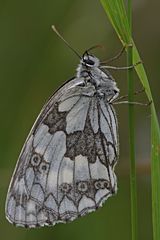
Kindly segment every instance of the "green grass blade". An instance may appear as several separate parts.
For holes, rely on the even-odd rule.
[[[137,238],[137,224],[138,226],[137,219],[137,188],[136,169],[135,150],[135,122],[134,109],[134,105],[130,105],[128,106],[129,120],[129,137],[130,157],[130,183],[131,203],[131,230],[132,240],[136,240]],[[128,72],[128,98],[129,102],[134,102],[134,84],[133,73],[133,69],[129,69]],[[132,1],[128,0],[128,19],[130,31],[130,37],[132,33]],[[128,66],[134,65],[133,64],[133,52],[131,47],[127,49],[127,58]]]
[[[152,214],[153,230],[153,234],[154,240],[160,240],[160,132],[159,125],[155,108],[149,84],[145,70],[143,64],[138,64],[135,68],[141,82],[145,89],[149,101],[152,101],[151,108],[151,169],[152,191]],[[115,0],[117,1],[109,0],[100,0],[107,14],[109,19],[121,41],[123,45],[127,44],[131,42],[133,43],[133,63],[136,63],[141,60],[137,49],[134,43],[131,39],[129,24],[125,7],[123,0]]]
[[[156,117],[156,112],[153,104],[151,110],[152,114],[151,123],[151,127],[152,147],[152,156],[151,169],[152,177],[151,175],[152,181],[152,207],[153,235],[153,239],[156,240],[160,239],[160,134],[159,125],[158,121]]]
[[[152,101],[151,108],[151,172],[152,192],[152,214],[153,234],[153,239],[155,240],[159,240],[160,238],[160,130],[156,112],[149,84],[146,73],[144,69],[143,65],[139,65],[136,69],[138,75],[145,88],[146,92],[147,95],[149,100]],[[133,56],[134,62],[136,62],[140,60],[139,54],[136,48],[137,47],[134,47]]]
[[[129,110],[129,136],[130,156],[130,181],[131,201],[131,218],[132,236],[132,240],[136,240],[137,238],[137,191],[136,174],[136,170],[135,151],[135,128],[134,105],[130,105],[128,106]],[[129,102],[134,102],[134,87],[133,70],[131,69],[129,70],[128,71],[128,98]],[[130,47],[127,52],[128,66],[131,66],[132,64],[132,50]]]

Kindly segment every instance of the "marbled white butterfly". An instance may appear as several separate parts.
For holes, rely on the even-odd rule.
[[[98,58],[86,51],[81,58],[77,70],[76,77],[67,82],[60,88],[56,91],[42,109],[23,147],[10,184],[6,202],[6,215],[8,220],[12,223],[18,226],[29,227],[34,227],[48,225],[53,225],[60,222],[64,223],[85,215],[90,212],[94,211],[101,206],[107,198],[116,193],[117,189],[117,180],[114,171],[115,164],[117,163],[119,145],[116,113],[112,105],[114,100],[118,97],[119,91],[113,78],[107,70],[103,71],[103,67]],[[57,31],[53,26],[54,31],[68,44]]]

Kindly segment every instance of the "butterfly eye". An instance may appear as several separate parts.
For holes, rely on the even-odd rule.
[[[85,64],[90,65],[94,66],[92,65],[94,65],[94,61],[93,61],[89,59],[85,59],[83,60]]]

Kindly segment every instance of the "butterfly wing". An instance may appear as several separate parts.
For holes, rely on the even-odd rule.
[[[32,227],[48,225],[54,225],[54,223],[71,221],[77,218],[97,209],[107,198],[115,193],[117,189],[117,183],[114,168],[118,155],[118,146],[117,123],[116,116],[112,105],[108,104],[105,100],[95,96],[95,90],[92,85],[84,86],[84,82],[80,79],[73,79],[67,83],[54,94],[43,108],[32,129],[25,143],[18,160],[10,185],[6,201],[6,215],[8,220],[18,226]]]

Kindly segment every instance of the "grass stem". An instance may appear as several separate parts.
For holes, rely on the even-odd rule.
[[[135,151],[135,122],[134,105],[129,104],[129,136],[130,156],[130,184],[131,204],[131,228],[132,240],[136,240],[137,238],[137,196],[136,177],[136,170]],[[129,102],[134,102],[134,84],[133,73],[134,75],[133,69],[128,69],[128,94]],[[132,1],[128,0],[128,18],[130,30],[130,36],[132,36]],[[133,60],[132,47],[129,47],[127,51],[127,58],[128,66],[134,65],[133,64]]]
[[[160,128],[154,102],[151,91],[149,82],[143,64],[140,64],[134,67],[140,80],[144,88],[149,101],[152,101],[151,108],[151,173],[152,195],[152,210],[153,232],[153,240],[160,240]],[[127,44],[133,43],[133,49],[129,48],[127,52],[128,65],[135,64],[141,60],[139,53],[134,42],[132,38],[132,0],[128,0],[128,11],[126,11],[125,4],[126,1],[122,0],[115,0],[117,1],[109,0],[100,0],[107,14],[109,19],[119,38],[123,46]],[[130,174],[131,196],[131,210],[132,232],[132,240],[137,240],[137,202],[136,179],[136,175],[135,152],[135,135],[134,130],[135,126],[134,121],[134,106],[130,105],[129,108],[129,120],[130,142],[130,156],[131,170]],[[129,101],[133,101],[134,84],[133,77],[133,71],[129,69],[128,74],[128,81]]]

